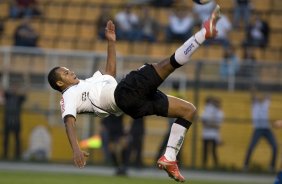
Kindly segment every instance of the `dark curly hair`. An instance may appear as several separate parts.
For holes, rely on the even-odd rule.
[[[61,68],[57,66],[58,67],[53,67],[55,68],[51,69],[48,75],[48,81],[51,87],[56,90],[60,92],[62,91],[60,87],[55,83],[59,80],[60,80],[60,77],[57,72],[57,69]]]

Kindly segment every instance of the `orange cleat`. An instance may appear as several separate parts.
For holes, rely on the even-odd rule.
[[[216,26],[216,24],[220,17],[220,6],[218,5],[217,4],[213,11],[209,19],[204,22],[203,25],[203,26],[206,30],[205,38],[208,39],[216,37],[217,33]]]
[[[176,161],[168,161],[165,157],[164,155],[158,160],[157,165],[159,169],[164,170],[167,172],[168,176],[174,179],[175,181],[180,182],[184,182],[185,180],[185,179],[181,174],[179,171],[178,166]]]

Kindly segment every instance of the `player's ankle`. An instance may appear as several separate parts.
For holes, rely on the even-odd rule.
[[[203,28],[195,34],[195,39],[198,44],[202,44],[205,40],[205,36],[207,31],[206,30],[203,26]]]

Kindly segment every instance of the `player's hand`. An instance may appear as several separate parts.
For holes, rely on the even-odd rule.
[[[83,168],[86,164],[86,159],[89,155],[90,154],[84,151],[78,150],[79,151],[74,151],[73,156],[73,158],[75,166],[80,167],[78,168]]]
[[[114,24],[110,19],[107,23],[105,30],[105,34],[106,38],[110,41],[116,41],[115,26]]]

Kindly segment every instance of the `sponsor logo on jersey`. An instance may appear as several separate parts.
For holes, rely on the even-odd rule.
[[[64,113],[65,109],[65,107],[64,98],[62,97],[60,101],[61,108],[61,112]]]

